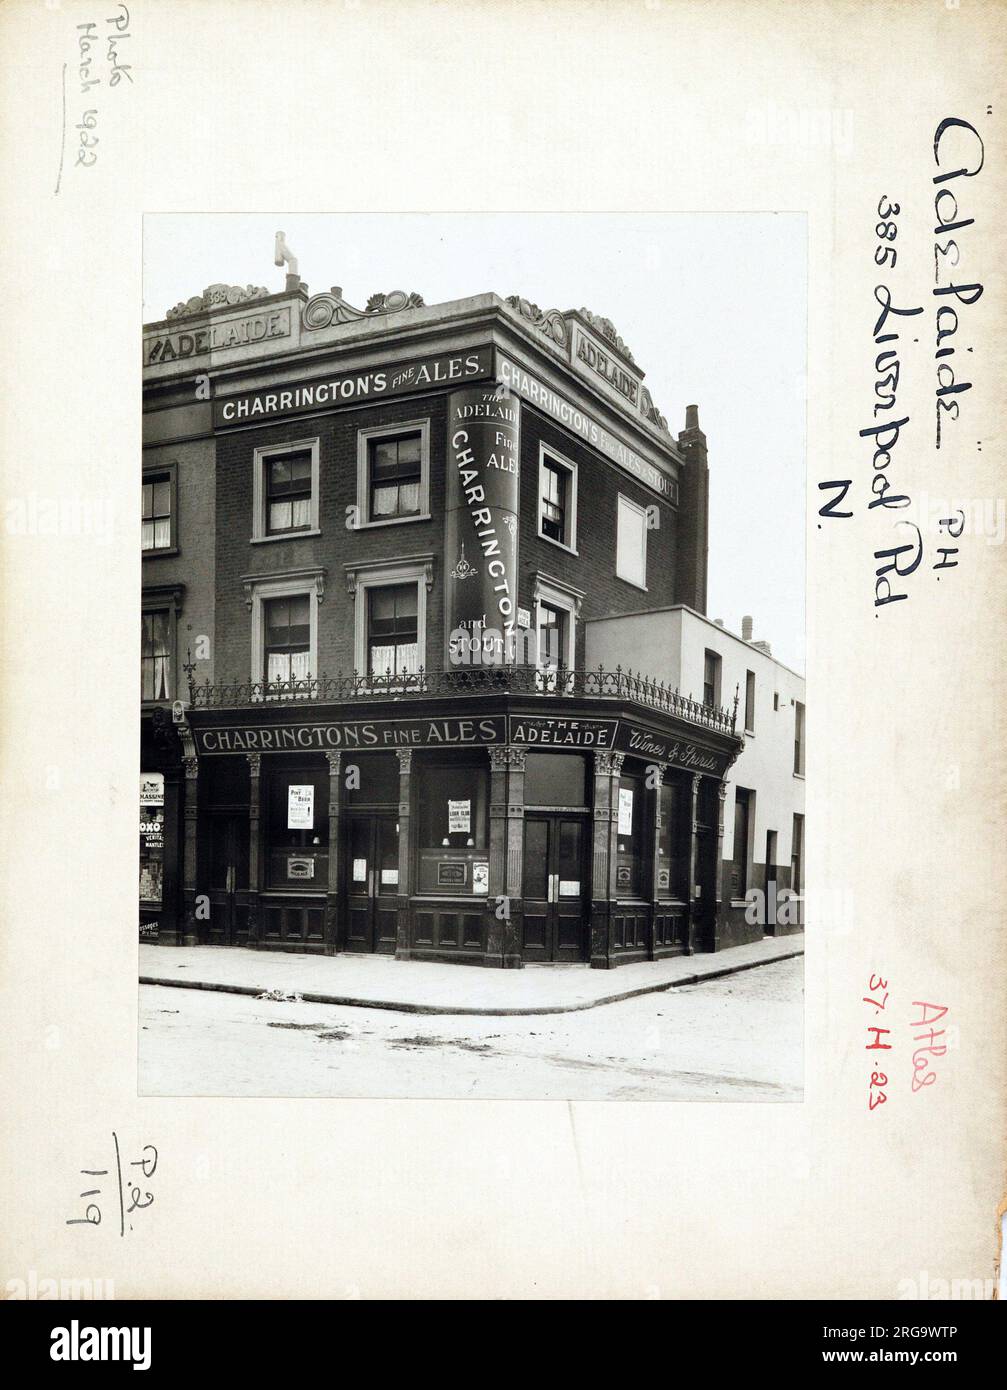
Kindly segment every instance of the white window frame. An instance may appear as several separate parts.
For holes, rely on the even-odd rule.
[[[559,581],[540,575],[536,579],[533,593],[536,667],[538,672],[537,683],[541,689],[558,690],[562,684],[573,685],[576,647],[576,627],[581,608],[583,596],[582,592],[563,585]],[[543,603],[565,611],[568,615],[565,651],[561,655],[561,662],[567,669],[569,673],[563,681],[553,670],[542,666],[542,637],[541,607]]]
[[[745,711],[744,722],[746,735],[755,737],[755,710],[757,698],[757,689],[758,679],[756,673],[750,669],[746,667]],[[749,676],[751,680],[752,692],[751,711],[748,705],[748,692]]]
[[[251,610],[251,680],[253,684],[266,682],[265,652],[264,603],[277,598],[309,596],[309,646],[308,679],[317,678],[318,630],[318,606],[324,596],[323,571],[307,573],[300,571],[282,578],[252,579],[246,582],[246,599]],[[266,699],[266,695],[261,694],[253,698]]]
[[[320,534],[320,493],[319,489],[320,471],[320,439],[315,437],[283,442],[279,444],[259,447],[253,451],[253,502],[251,543],[256,544],[293,541]],[[310,525],[307,529],[271,534],[268,530],[266,510],[267,502],[265,477],[267,463],[272,457],[311,450],[311,484]]]
[[[703,655],[703,665],[701,686],[704,697],[703,703],[705,703],[706,669],[706,660],[708,655],[713,658],[714,689],[712,708],[722,708],[723,678],[723,658],[721,653],[712,648],[705,648]]]
[[[425,671],[427,667],[427,596],[433,581],[433,556],[404,557],[401,561],[364,562],[346,567],[348,591],[354,599],[354,668],[360,680],[367,681],[367,626],[368,596],[371,589],[415,582],[417,586],[417,666]],[[382,682],[381,690],[390,688]]]
[[[645,592],[649,590],[646,582],[647,568],[647,553],[648,511],[647,507],[620,493],[617,497],[617,512],[615,569],[616,577],[625,582]],[[642,518],[643,524],[643,574],[644,582],[640,583],[637,579],[621,573],[619,569],[619,531],[622,512],[624,507],[636,513]]]
[[[577,547],[577,509],[578,465],[544,442],[540,442],[539,457],[537,511],[537,535],[549,543],[575,555],[579,553]],[[569,542],[558,541],[543,531],[543,502],[545,467],[547,459],[563,468],[568,474],[568,493],[566,515]]]
[[[357,430],[357,515],[355,529],[370,529],[430,520],[430,419],[423,418]],[[372,520],[369,515],[370,495],[368,470],[370,445],[373,441],[415,431],[420,432],[420,469],[419,514],[411,516]]]

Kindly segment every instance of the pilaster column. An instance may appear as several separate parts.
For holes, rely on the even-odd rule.
[[[260,939],[260,901],[261,877],[260,854],[260,788],[261,754],[246,754],[249,767],[249,856],[248,860],[249,892],[248,943],[250,947],[258,947]]]
[[[612,902],[615,896],[618,814],[618,782],[625,755],[607,750],[596,750],[594,756],[594,804],[593,808],[591,963],[593,968],[608,968],[610,964]]]
[[[198,877],[198,781],[199,765],[197,756],[188,756],[183,759],[184,775],[184,815],[183,838],[183,910],[182,943],[185,947],[199,944],[199,924],[196,916],[196,904]]]
[[[654,763],[648,767],[648,782],[650,786],[650,803],[654,809],[651,821],[650,852],[649,893],[650,910],[648,916],[647,949],[648,960],[654,960],[656,948],[656,921],[659,910],[659,902],[660,838],[662,826],[661,809],[661,791],[665,770],[664,763]]]
[[[715,910],[713,930],[712,950],[718,950],[723,918],[723,843],[725,832],[725,804],[727,793],[727,780],[719,780],[718,785],[718,817],[716,847],[715,886]]]
[[[521,924],[523,881],[523,835],[525,752],[523,747],[498,745],[489,749],[490,765],[489,883],[484,964],[491,967],[520,968],[524,965],[521,950]]]
[[[334,955],[339,949],[341,874],[341,817],[342,794],[341,751],[327,751],[325,755],[329,766],[328,809],[329,840],[328,857],[328,879],[326,887],[325,930],[325,954]]]
[[[507,748],[506,829],[506,858],[503,877],[504,910],[503,924],[503,964],[505,968],[522,968],[524,964],[522,952],[523,920],[524,789],[526,762],[526,750],[518,745]]]
[[[412,751],[409,747],[396,750],[399,765],[398,844],[398,879],[396,959],[410,959],[411,897],[412,890],[411,875],[412,862],[411,847]]]
[[[695,923],[698,915],[695,894],[697,865],[698,861],[698,798],[701,779],[698,774],[693,774],[691,781],[691,791],[689,816],[690,834],[688,864],[688,907],[686,925],[685,954],[690,955],[694,953],[695,945]]]

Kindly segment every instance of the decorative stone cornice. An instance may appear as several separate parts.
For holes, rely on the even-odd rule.
[[[586,308],[582,307],[579,311],[580,315],[604,338],[631,363],[635,362],[633,355],[617,332],[611,320],[596,314]]]
[[[506,304],[527,320],[538,330],[550,338],[559,346],[565,348],[569,340],[569,331],[563,314],[555,309],[542,312],[537,305],[518,296],[511,295],[505,300]]]
[[[510,768],[517,772],[524,772],[526,765],[526,749],[519,745],[494,745],[488,749],[492,769],[498,771]]]
[[[232,307],[236,305],[269,297],[272,292],[266,288],[249,285],[244,287],[217,283],[207,287],[202,294],[178,303],[165,314],[166,320]]]
[[[641,386],[641,409],[646,419],[664,433],[671,437],[667,420],[656,407],[648,388]]]
[[[302,582],[309,586],[313,586],[319,603],[324,600],[326,567],[295,568],[259,574],[248,574],[240,577],[245,596],[246,608],[251,610],[256,589],[262,586],[266,586],[279,580]]]
[[[328,291],[317,294],[309,299],[302,312],[302,322],[305,329],[313,330],[388,314],[425,307],[423,297],[415,292],[406,292],[399,290],[371,295],[364,310],[357,309],[344,299],[341,287],[335,286]]]
[[[186,586],[182,581],[163,584],[143,584],[141,594],[142,606],[145,610],[155,606],[170,604],[173,608],[176,618],[181,615]]]
[[[401,571],[404,576],[412,577],[409,572],[415,569],[421,569],[424,583],[428,592],[432,591],[434,580],[433,569],[435,557],[431,554],[420,554],[401,557],[393,561],[384,560],[364,561],[343,564],[347,592],[351,597],[356,595],[359,579],[378,573],[391,578],[396,577],[396,572]]]

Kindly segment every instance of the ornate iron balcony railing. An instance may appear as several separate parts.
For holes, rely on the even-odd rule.
[[[543,671],[531,666],[479,666],[374,675],[352,672],[275,682],[195,683],[189,670],[189,700],[193,710],[308,703],[348,703],[384,699],[401,700],[500,694],[626,700],[661,711],[721,733],[735,734],[739,691],[735,692],[733,710],[704,704],[655,679],[617,666],[614,671],[558,668]]]

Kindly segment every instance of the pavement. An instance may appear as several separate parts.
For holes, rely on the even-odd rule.
[[[475,1017],[415,1014],[151,986],[139,987],[138,1083],[141,1096],[295,1097],[361,1099],[452,1099],[590,1101],[800,1102],[803,1098],[803,958],[796,957],[689,986],[638,996],[610,1006],[550,1016]],[[479,967],[446,967],[460,973]]]
[[[586,1010],[647,994],[694,985],[804,954],[804,933],[737,946],[718,952],[632,964],[605,971],[569,964],[535,965],[516,970],[416,961],[397,961],[391,956],[342,954],[334,957],[222,947],[170,947],[139,943],[139,984],[214,991],[256,997],[268,994],[280,1000],[296,998],[305,1002],[421,1014],[495,1016],[564,1014]]]

